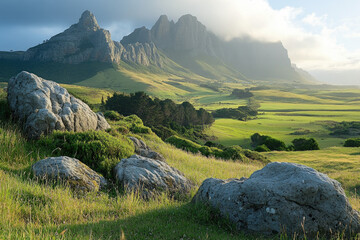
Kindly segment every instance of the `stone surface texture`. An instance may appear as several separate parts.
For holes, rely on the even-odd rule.
[[[116,180],[121,187],[128,191],[134,191],[139,193],[142,197],[147,199],[162,192],[166,192],[175,197],[181,196],[185,194],[188,194],[193,185],[191,181],[186,178],[181,172],[176,169],[171,167],[165,162],[144,157],[137,155],[133,155],[129,158],[123,159],[115,166],[115,172]]]
[[[303,236],[304,228],[308,237],[316,236],[317,232],[328,234],[343,230],[347,233],[359,231],[359,213],[351,207],[339,182],[331,179],[326,175],[306,166],[290,163],[283,163],[275,162],[269,164],[262,169],[253,173],[249,178],[223,180],[211,178],[204,180],[192,202],[202,202],[220,210],[221,214],[235,223],[238,229],[268,234],[286,232],[292,237],[294,233]]]
[[[97,191],[107,185],[107,181],[101,176],[84,164],[75,158],[71,158],[66,156],[62,156],[60,157],[52,157],[38,161],[32,166],[32,170],[35,176],[39,178],[39,179],[59,181],[63,183],[67,184],[73,189],[77,191]]]
[[[135,149],[135,153],[141,156],[153,159],[162,161],[166,161],[164,157],[159,153],[154,151],[149,147],[147,146],[145,142],[141,140],[134,137],[129,137],[129,139],[133,142]]]
[[[67,90],[54,82],[45,80],[33,74],[23,71],[16,76],[10,79],[8,85],[8,101],[11,109],[15,117],[23,123],[25,132],[28,138],[33,139],[39,138],[42,134],[46,134],[50,133],[54,130],[66,131],[72,131],[77,132],[91,130],[104,130],[110,127],[102,114],[97,114],[92,111],[87,104],[69,94]]]

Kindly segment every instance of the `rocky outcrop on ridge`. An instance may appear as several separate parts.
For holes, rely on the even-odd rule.
[[[23,71],[16,76],[10,79],[8,85],[8,103],[14,115],[23,125],[24,131],[28,138],[33,139],[39,138],[43,134],[48,134],[55,130],[80,132],[90,130],[103,130],[111,128],[101,113],[96,114],[92,111],[87,104],[69,94],[67,90],[56,83],[51,81],[45,80],[33,74]]]
[[[119,63],[122,61],[126,61],[148,66],[148,65],[153,64],[158,66],[162,65],[161,60],[161,56],[154,44],[144,43],[136,43],[123,46],[120,42],[113,41],[109,31],[101,28],[98,24],[94,15],[90,11],[85,11],[81,16],[78,23],[73,25],[68,29],[61,33],[54,36],[40,45],[30,48],[24,53],[23,60],[32,60],[46,62],[56,62],[72,64],[76,64],[86,62],[98,62]]]
[[[118,184],[127,191],[134,191],[139,193],[143,198],[148,199],[162,192],[170,194],[171,196],[178,197],[185,194],[188,194],[193,186],[193,183],[185,177],[183,173],[174,168],[171,167],[165,162],[144,157],[137,155],[133,155],[129,158],[123,159],[115,166],[115,177]]]
[[[327,234],[339,232],[350,233],[360,232],[360,220],[359,213],[351,207],[339,182],[329,178],[327,175],[320,173],[313,169],[299,164],[274,162],[269,164],[262,169],[253,173],[249,178],[223,180],[211,178],[204,181],[192,201],[205,203],[219,210],[222,215],[229,218],[239,229],[268,234],[286,232],[288,236],[299,235],[304,236],[304,229],[306,237],[315,237],[318,232]]]
[[[71,158],[66,156],[62,156],[60,157],[52,157],[38,161],[32,167],[32,171],[35,177],[42,180],[51,181],[57,181],[68,185],[76,191],[86,192],[89,191],[97,191],[107,186],[107,181],[101,176],[84,164],[75,158]]]

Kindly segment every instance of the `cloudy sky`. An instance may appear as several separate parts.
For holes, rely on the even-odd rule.
[[[87,9],[94,13],[100,25],[105,29],[109,29],[114,40],[121,40],[123,36],[129,34],[136,27],[146,26],[150,28],[161,14],[166,14],[170,19],[177,20],[181,15],[189,13],[196,16],[210,30],[224,39],[247,36],[266,41],[281,41],[287,49],[292,62],[311,73],[320,80],[340,84],[360,84],[360,16],[357,12],[360,8],[360,1],[353,0],[232,0],[80,0],[0,0],[0,51],[19,50],[24,50],[39,43],[64,30],[72,24],[77,22],[82,12]]]

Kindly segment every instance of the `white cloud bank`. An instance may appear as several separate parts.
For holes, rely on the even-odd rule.
[[[319,16],[314,13],[305,15],[302,8],[285,7],[279,10],[273,9],[266,0],[188,0],[176,0],[166,2],[161,0],[152,1],[154,7],[158,7],[169,15],[169,17],[177,19],[182,14],[189,13],[197,16],[200,21],[216,34],[226,39],[230,39],[235,37],[250,36],[256,39],[267,41],[281,41],[288,50],[289,55],[292,62],[305,69],[310,70],[339,70],[360,69],[360,50],[355,51],[351,51],[345,48],[338,40],[339,36],[346,37],[360,37],[360,34],[352,32],[350,25],[352,23],[344,23],[339,26],[331,26],[327,23],[329,16]]]

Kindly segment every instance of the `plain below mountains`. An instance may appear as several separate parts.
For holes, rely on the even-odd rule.
[[[31,71],[43,77],[63,83],[74,83],[94,87],[109,88],[126,92],[142,91],[163,93],[168,92],[175,92],[179,95],[203,90],[212,91],[224,83],[240,83],[251,84],[256,83],[269,84],[300,84],[313,80],[301,70],[292,65],[286,50],[280,42],[273,43],[256,41],[248,38],[236,39],[225,41],[209,31],[194,16],[184,15],[176,23],[170,20],[163,14],[151,29],[143,27],[138,29],[118,42],[111,39],[110,32],[100,27],[94,15],[86,10],[81,16],[78,22],[63,32],[26,51],[0,52],[0,81],[6,81],[12,76],[23,70]]]

